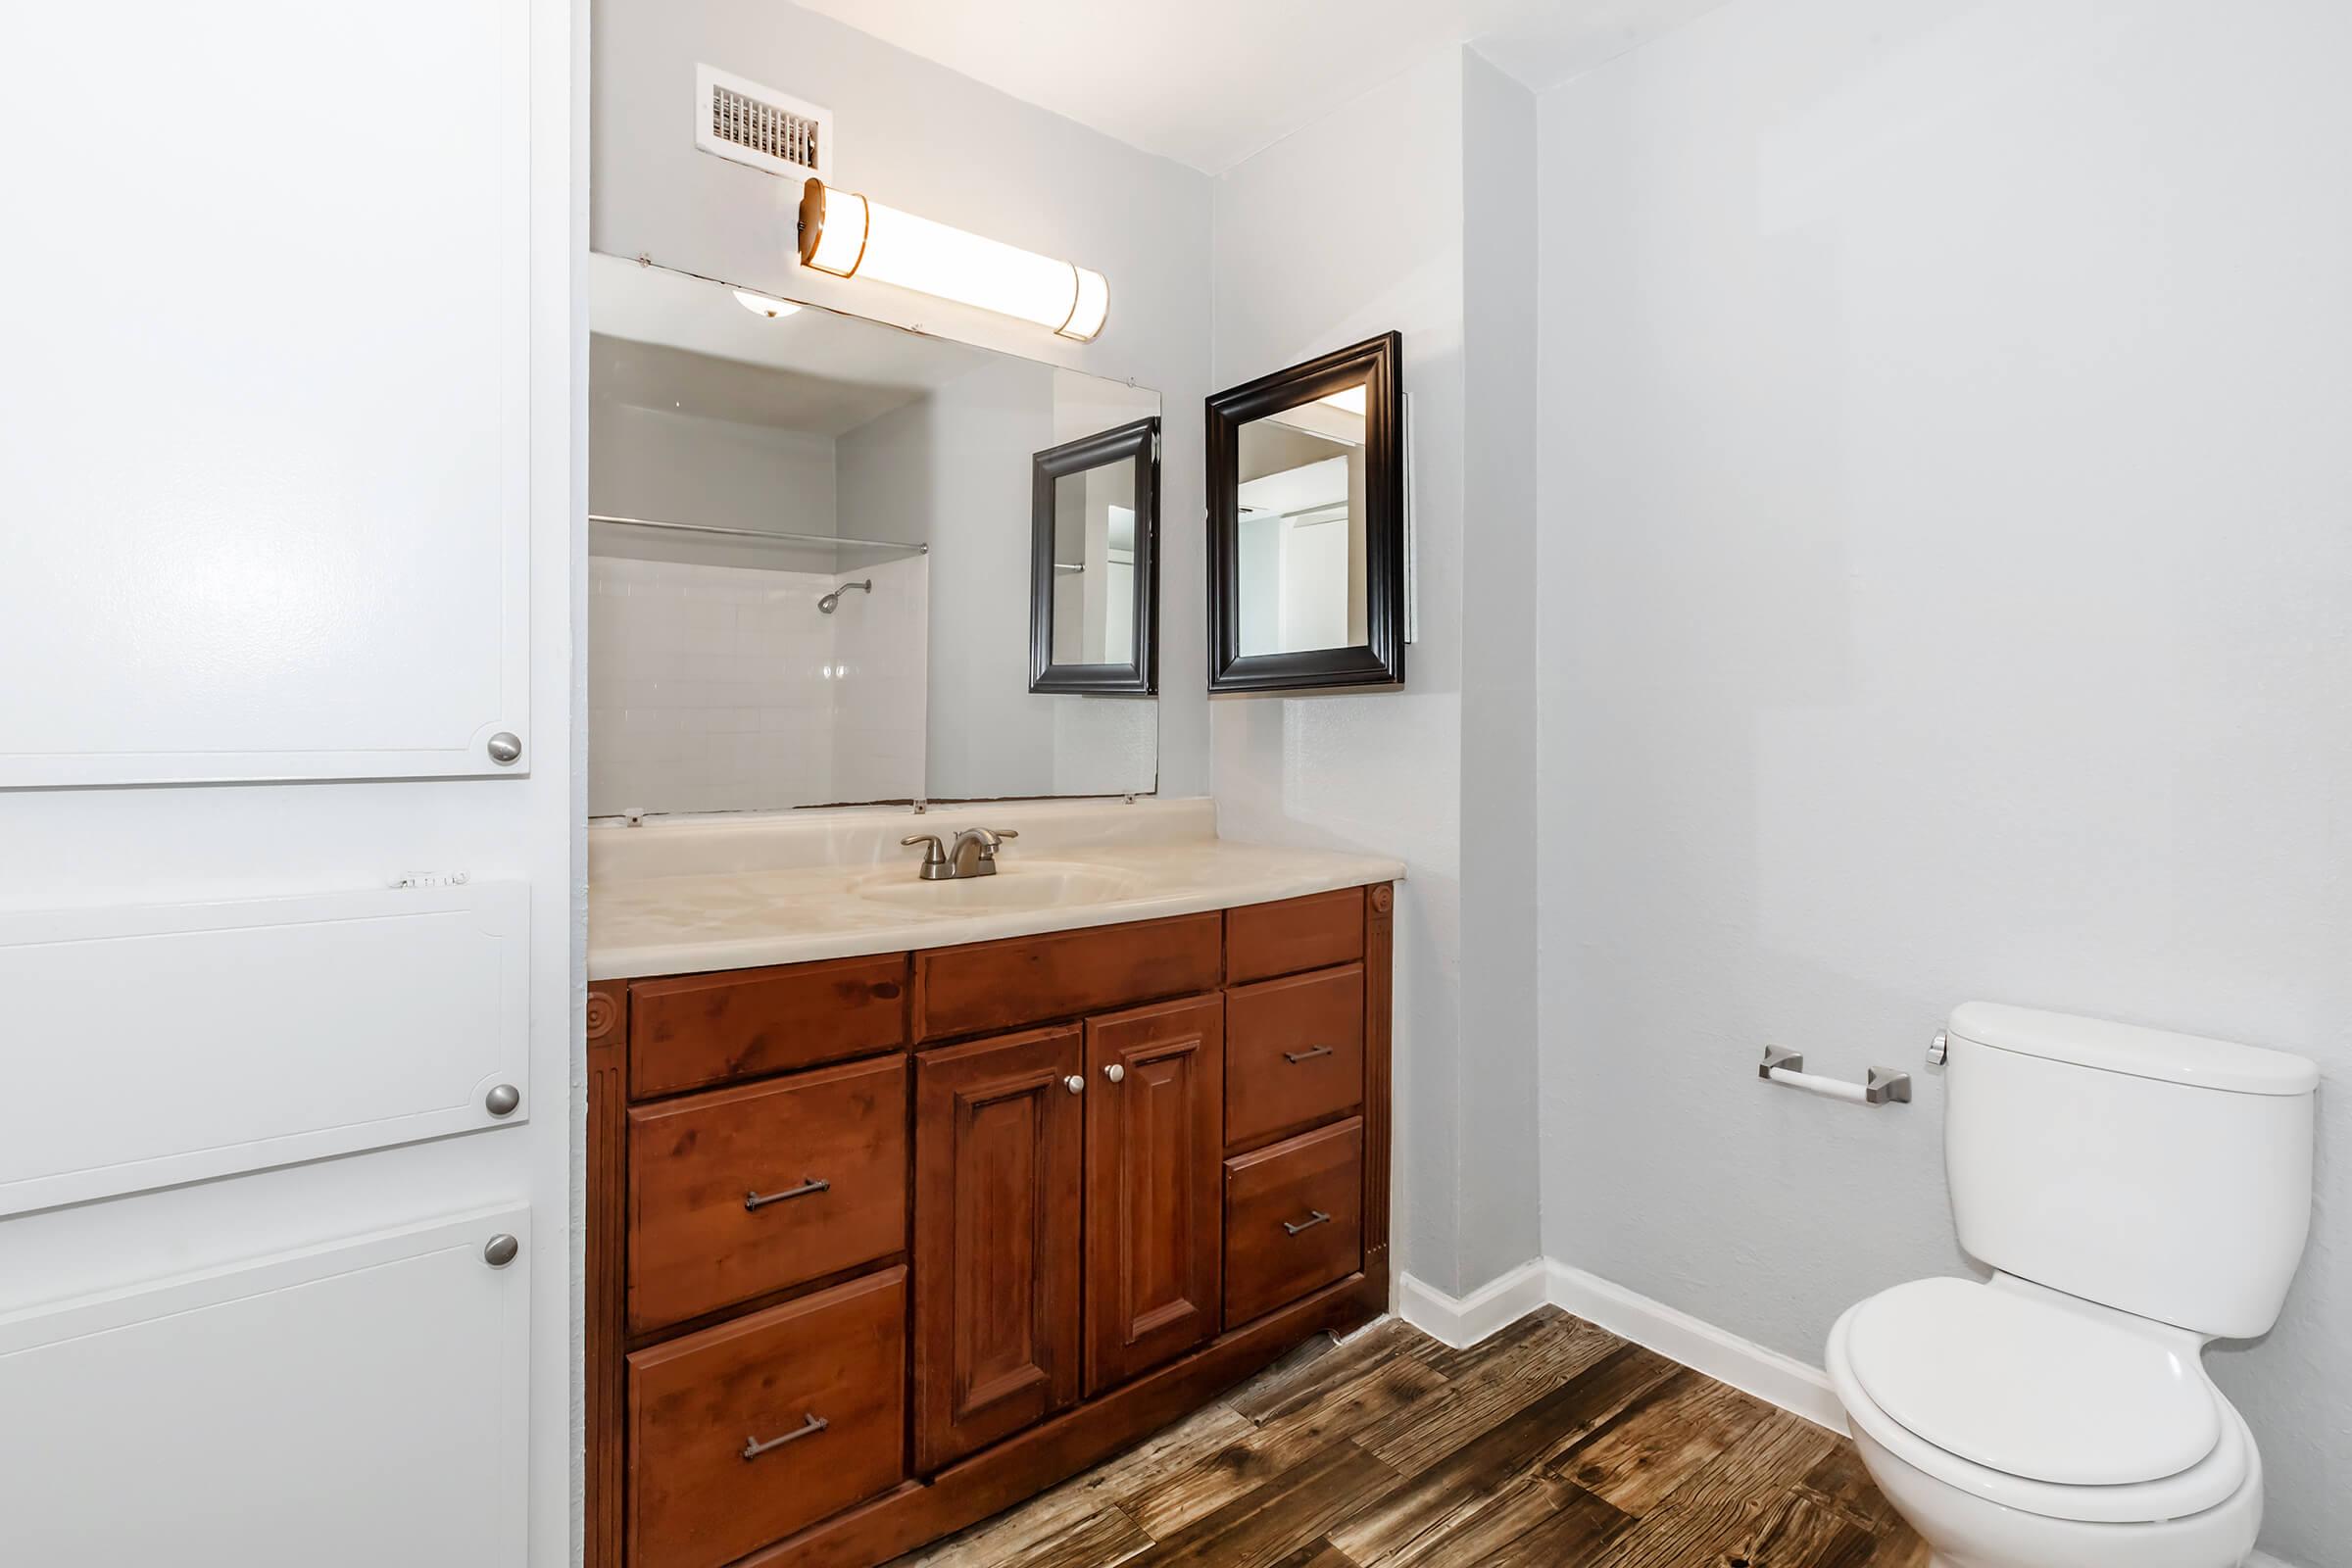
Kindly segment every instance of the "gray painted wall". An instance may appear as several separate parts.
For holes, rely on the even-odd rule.
[[[1370,851],[1402,858],[1410,875],[1396,905],[1395,1264],[1448,1290],[1458,1279],[1459,797],[1462,443],[1460,68],[1450,49],[1222,174],[1214,182],[1214,384],[1229,386],[1393,328],[1404,334],[1404,386],[1413,403],[1420,551],[1420,641],[1408,650],[1406,686],[1397,692],[1221,700],[1211,706],[1220,830],[1237,838]],[[1364,124],[1384,124],[1393,158],[1362,157]],[[1391,204],[1398,191],[1412,191],[1414,222],[1395,221]]]
[[[1461,1293],[1533,1256],[1539,1249],[1533,937],[1533,535],[1532,375],[1534,113],[1528,93],[1466,50],[1448,48],[1216,179],[1214,381],[1227,386],[1393,328],[1403,333],[1404,383],[1411,405],[1419,628],[1401,692],[1220,701],[1213,706],[1216,790],[1223,830],[1236,837],[1375,851],[1404,858],[1410,873],[1397,911],[1396,1264],[1446,1293]],[[1363,156],[1361,126],[1387,126],[1388,159]],[[1465,220],[1494,226],[1472,247],[1463,246]],[[1465,671],[1476,665],[1480,690],[1465,693]]]
[[[842,436],[836,448],[842,514],[874,518],[878,530],[930,544],[927,792],[938,799],[1150,791],[1154,779],[1152,701],[1035,695],[1028,692],[1032,455],[1056,441],[1058,393],[1067,387],[1117,424],[1139,416],[1135,411],[1035,364],[1001,358]]]
[[[893,519],[892,526],[932,544],[926,771],[928,792],[944,798],[1052,793],[1052,716],[1046,702],[1027,693],[1029,573],[1027,499],[1030,453],[1052,443],[1052,372],[1007,359],[983,368],[843,436],[837,451],[844,507]]]
[[[1941,1086],[1920,1054],[1952,1004],[1983,996],[2281,1046],[2352,1073],[2352,101],[2341,89],[2352,12],[2329,0],[2118,5],[2019,0],[1740,0],[1541,99],[1544,1229],[1548,1253],[1808,1361],[1845,1304],[1905,1278],[1960,1270],[1940,1166]],[[2216,1348],[2209,1364],[2255,1427],[2269,1471],[2268,1549],[2317,1568],[2352,1565],[2352,1098],[2323,1086],[2314,1237],[2280,1325],[2260,1345]],[[1869,1111],[1765,1088],[1752,1065],[1767,1041],[1804,1048],[1814,1069],[1856,1079],[1874,1061],[1915,1070],[1915,1104]]]
[[[1459,766],[1462,808],[1461,1178],[1458,1289],[1476,1287],[1538,1254],[1542,1244],[1534,1194],[1539,1187],[1537,941],[1539,817],[1536,720],[1538,626],[1536,103],[1530,91],[1473,51],[1463,51],[1462,150],[1466,231],[1464,297],[1463,692]]]

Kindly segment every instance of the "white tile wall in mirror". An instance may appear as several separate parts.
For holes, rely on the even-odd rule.
[[[1150,792],[1156,783],[1156,705],[1149,699],[1034,695],[1028,690],[1032,455],[1050,447],[1159,413],[1157,393],[812,308],[757,308],[720,283],[601,255],[591,260],[590,814],[776,809],[833,804]]]
[[[1253,420],[1240,429],[1238,454],[1240,651],[1245,657],[1360,646],[1368,637],[1368,562],[1365,494],[1365,388],[1361,385]]]

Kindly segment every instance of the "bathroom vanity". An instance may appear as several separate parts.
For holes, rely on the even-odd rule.
[[[1164,1428],[1313,1335],[1361,1323],[1388,1306],[1392,860],[1222,841],[1208,801],[1158,800],[1160,397],[1148,388],[807,308],[629,259],[592,257],[590,783],[587,1211],[587,1560],[592,1568],[868,1568],[996,1512]],[[1391,334],[1219,400],[1218,690],[1400,682],[1404,638],[1397,340]]]
[[[1350,1328],[1387,1309],[1393,862],[1216,840],[1205,803],[1109,802],[776,823],[599,829],[592,855],[587,1265],[588,1559],[593,1568],[865,1567],[978,1520],[1142,1440],[1318,1332]],[[1020,824],[994,878],[924,885],[898,833]]]

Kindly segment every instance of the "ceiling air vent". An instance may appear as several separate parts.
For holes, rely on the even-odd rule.
[[[812,176],[831,180],[833,117],[828,110],[704,65],[697,65],[695,142],[706,152],[797,180]]]

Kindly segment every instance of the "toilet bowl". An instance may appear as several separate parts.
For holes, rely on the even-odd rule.
[[[2259,1454],[2243,1420],[2203,1372],[2196,1338],[2162,1324],[2137,1322],[1998,1275],[1990,1284],[1940,1278],[1896,1287],[1848,1309],[1832,1332],[1826,1366],[1864,1463],[1883,1493],[1947,1568],[2231,1568],[2253,1548],[2262,1516],[2263,1487]]]
[[[1945,1167],[1961,1248],[1994,1271],[1989,1281],[1940,1277],[1898,1284],[1848,1308],[1832,1330],[1825,1364],[1866,1469],[1945,1568],[2238,1568],[2255,1545],[2263,1510],[2263,1470],[2252,1431],[2203,1370],[2202,1349],[2213,1338],[2259,1336],[2275,1322],[2308,1237],[2315,1065],[2285,1053],[2057,1014],[1971,1002],[1956,1010],[1933,1059],[1944,1062]]]

